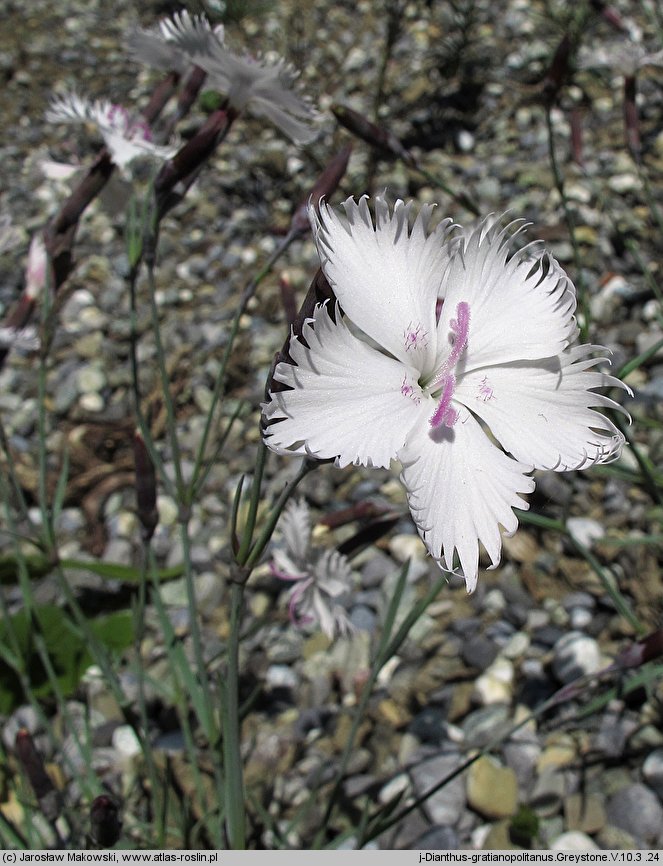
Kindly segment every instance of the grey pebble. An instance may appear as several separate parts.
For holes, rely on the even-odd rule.
[[[414,842],[411,846],[411,850],[456,850],[460,847],[458,835],[452,827],[439,825],[432,828]]]
[[[466,802],[465,783],[462,776],[457,776],[427,799],[424,808],[426,812],[435,823],[446,825],[452,825],[458,821],[465,807]],[[410,773],[416,795],[420,796],[441,782],[443,778],[458,768],[462,761],[460,753],[454,750],[440,754],[411,768]]]
[[[663,748],[658,748],[651,752],[645,760],[642,769],[643,776],[649,787],[655,791],[661,800],[663,800]]]
[[[653,791],[647,786],[641,783],[635,783],[621,789],[614,794],[608,802],[606,811],[609,823],[628,832],[640,842],[653,847],[659,847],[663,842],[663,807]]]

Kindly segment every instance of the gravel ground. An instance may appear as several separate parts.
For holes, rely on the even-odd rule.
[[[663,172],[663,70],[642,70],[638,99],[646,172],[640,173],[624,145],[621,74],[613,53],[611,66],[580,69],[552,112],[555,140],[580,244],[579,274],[551,170],[541,91],[547,65],[564,32],[564,3],[516,1],[448,4],[433,3],[274,3],[228,30],[233,44],[277,50],[302,69],[302,86],[322,110],[319,138],[300,150],[257,120],[241,118],[188,197],[163,223],[158,271],[160,312],[186,465],[199,438],[238,294],[267,259],[324,163],[348,139],[327,109],[337,101],[377,117],[405,142],[428,172],[473,195],[484,213],[506,210],[533,223],[529,236],[543,238],[577,283],[585,284],[591,317],[588,340],[610,347],[615,369],[663,339],[657,287],[662,241],[644,184],[660,209]],[[329,832],[351,847],[363,804],[417,796],[574,678],[603,670],[636,635],[593,570],[567,538],[526,525],[506,545],[501,567],[480,574],[479,589],[469,598],[458,580],[442,593],[381,676],[343,784],[344,807]],[[386,848],[663,847],[663,743],[660,681],[623,693],[612,679],[528,723],[374,843]],[[291,628],[281,587],[263,564],[252,576],[247,621],[256,626],[242,648],[245,691],[262,682],[259,702],[245,723],[247,785],[282,832],[317,778],[329,778],[347,738],[353,705],[402,563],[412,558],[404,606],[421,597],[437,573],[412,527],[396,473],[320,467],[300,488],[317,517],[369,500],[403,513],[391,532],[353,558],[357,590],[346,603],[357,633],[332,644],[319,632]],[[119,184],[86,212],[75,245],[78,265],[68,283],[47,376],[50,461],[55,470],[68,447],[71,477],[57,531],[61,555],[137,563],[141,547],[131,484],[129,313],[122,229],[127,190]],[[0,110],[4,119],[0,204],[25,232],[22,244],[0,259],[0,311],[17,297],[29,235],[46,222],[66,194],[66,184],[43,179],[37,163],[44,158],[90,160],[97,144],[70,128],[48,125],[43,118],[52,94],[74,87],[88,96],[144,105],[157,78],[126,60],[123,34],[171,10],[168,4],[123,2],[10,3],[0,31]],[[314,246],[308,237],[294,244],[245,315],[223,412],[228,417],[241,399],[253,409],[236,425],[191,519],[199,605],[211,667],[227,633],[228,515],[238,478],[253,469],[258,413],[269,365],[286,334],[278,278],[284,271],[300,301],[318,265]],[[572,536],[588,547],[619,587],[646,632],[661,623],[661,545],[619,545],[620,540],[660,534],[661,504],[638,478],[635,453],[628,448],[613,472],[539,473],[531,510],[568,521]],[[3,741],[11,753],[17,727],[28,727],[72,804],[79,794],[69,768],[90,764],[122,807],[125,839],[136,843],[147,815],[135,739],[100,678],[89,674],[71,698],[69,717],[92,730],[94,751],[86,758],[66,725],[59,744],[44,738],[42,720],[27,706],[14,711],[4,722]],[[30,500],[36,502],[38,393],[33,356],[14,353],[0,377],[0,405],[17,473]],[[426,178],[357,144],[337,199],[369,190],[434,202],[463,223],[472,218]],[[152,732],[156,750],[171,762],[174,788],[190,793],[190,771],[183,759],[183,738],[166,699],[169,677],[156,613],[149,607],[142,661],[154,682]],[[631,375],[632,442],[662,471],[663,360],[660,351]],[[140,364],[143,388],[157,425],[163,423],[145,289],[142,285]],[[163,494],[154,548],[163,567],[181,563],[176,503]],[[91,574],[71,573],[76,590],[104,611],[126,603],[122,588]],[[620,39],[604,18],[594,14],[585,33],[583,63],[593,64]],[[177,579],[162,588],[172,621],[188,648],[185,585]],[[284,842],[294,848],[309,844],[323,817],[316,803]],[[0,812],[9,820],[22,820],[9,760]],[[661,49],[660,33],[643,3],[636,24],[649,51]],[[279,489],[295,470],[291,462],[269,457],[267,493]],[[320,545],[339,545],[360,528],[355,524],[315,533]],[[582,128],[582,167],[569,158],[573,112]],[[380,63],[394,9],[403,6],[387,64]],[[271,847],[277,838],[254,817],[253,846]],[[39,602],[62,601],[48,576],[34,589]],[[123,672],[125,689],[135,688],[134,662],[129,658]],[[20,591],[9,585],[4,590],[11,611],[20,607]],[[182,131],[192,130],[200,118],[193,113]],[[615,4],[625,17],[633,11],[627,2]]]

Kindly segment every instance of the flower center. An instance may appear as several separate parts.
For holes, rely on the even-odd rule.
[[[453,427],[458,418],[458,412],[452,407],[451,403],[456,387],[456,378],[453,371],[462,354],[466,349],[468,340],[470,317],[470,311],[468,302],[460,302],[456,309],[456,318],[451,320],[450,327],[454,338],[450,353],[445,361],[435,374],[428,389],[432,393],[441,391],[438,406],[429,421],[431,427],[436,428],[440,426]]]

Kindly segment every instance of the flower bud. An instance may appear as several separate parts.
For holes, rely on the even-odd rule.
[[[296,234],[305,234],[310,228],[308,213],[308,201],[312,201],[314,207],[318,208],[319,202],[322,198],[329,199],[337,189],[346,171],[353,145],[349,143],[331,159],[316,181],[309,195],[298,206],[293,216],[291,224],[291,231]]]
[[[543,96],[545,104],[549,106],[553,105],[568,77],[569,71],[569,63],[571,51],[571,41],[567,33],[565,34],[558,46],[556,50],[549,68],[543,82]]]
[[[60,794],[56,789],[51,778],[45,768],[43,760],[36,748],[31,734],[25,729],[20,729],[17,733],[15,743],[15,751],[37,799],[41,810],[45,818],[52,823],[60,816],[62,803]]]
[[[90,809],[90,833],[92,841],[99,847],[111,847],[118,841],[122,827],[118,806],[109,795],[100,795],[93,800]]]
[[[640,137],[638,113],[636,104],[637,84],[635,75],[626,75],[624,79],[624,102],[623,106],[625,133],[627,147],[631,155],[635,162],[639,162],[641,157],[641,141]]]
[[[415,161],[410,153],[393,133],[373,123],[349,107],[337,104],[331,109],[340,124],[353,134],[379,150],[385,155],[402,160],[409,165],[414,165]]]
[[[134,454],[136,478],[135,482],[137,505],[137,514],[142,526],[142,537],[145,542],[150,541],[158,522],[156,477],[153,463],[140,432],[136,431],[134,435]]]

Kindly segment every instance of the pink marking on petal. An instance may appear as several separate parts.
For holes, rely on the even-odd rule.
[[[307,588],[314,582],[310,579],[302,582],[293,589],[288,607],[290,620],[294,625],[299,626],[312,621],[312,617],[308,616],[298,617],[296,608],[303,596]]]
[[[305,574],[291,574],[284,572],[276,567],[273,563],[269,563],[269,569],[272,576],[285,581],[294,582],[302,580],[305,576]]]
[[[484,377],[481,381],[479,388],[479,392],[478,399],[480,399],[484,402],[488,402],[489,400],[493,398],[493,390],[488,383],[487,377]]]
[[[453,427],[458,418],[458,412],[451,406],[451,402],[456,386],[456,380],[454,376],[450,374],[443,381],[443,391],[437,408],[431,417],[429,422],[432,427],[436,428],[442,425],[449,427]]]
[[[426,345],[427,332],[424,331],[420,323],[415,326],[410,322],[404,332],[404,343],[406,351],[409,351]]]
[[[406,376],[404,376],[401,385],[400,391],[402,395],[410,399],[412,399],[415,405],[419,405],[421,401],[419,396],[416,395],[413,387],[408,381]]]

